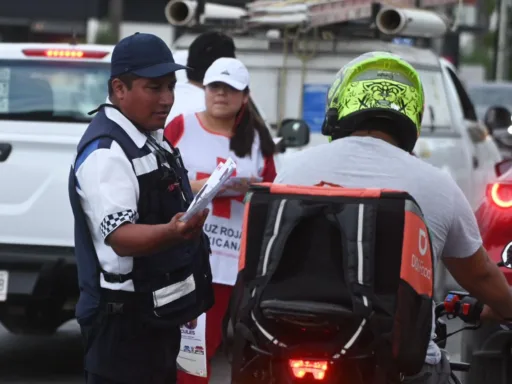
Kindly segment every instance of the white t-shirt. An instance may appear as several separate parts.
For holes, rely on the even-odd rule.
[[[465,258],[473,255],[482,244],[481,238],[474,214],[469,203],[463,193],[451,177],[437,168],[380,139],[369,137],[347,137],[330,143],[316,146],[290,156],[279,171],[274,183],[297,185],[315,185],[323,182],[336,184],[349,188],[381,188],[407,191],[416,200],[422,210],[431,233],[435,264],[441,257],[450,257]],[[439,363],[441,355],[438,346],[431,341],[427,357],[427,363],[434,364]]]
[[[264,181],[272,182],[275,177],[275,167],[273,157],[266,158],[261,154],[259,137],[256,133],[250,156],[239,158],[230,148],[230,137],[210,131],[204,127],[196,113],[177,116],[165,129],[165,136],[173,146],[180,150],[190,181],[207,178],[215,169],[219,163],[229,157],[233,159],[237,165],[236,173],[232,176],[241,177],[259,177]],[[210,261],[214,283],[229,285],[234,285],[238,271],[238,263],[244,211],[243,195],[228,197],[218,197],[209,205],[210,213],[205,223],[204,230],[209,237],[212,250]]]
[[[177,116],[183,114],[187,114],[204,111],[206,109],[205,104],[205,90],[188,82],[177,82],[174,90],[175,100],[173,106],[166,120],[165,127]]]

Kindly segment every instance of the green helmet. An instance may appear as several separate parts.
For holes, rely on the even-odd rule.
[[[424,106],[424,91],[418,72],[407,62],[398,56],[387,52],[371,52],[362,55],[351,61],[340,70],[330,88],[327,97],[326,116],[321,132],[329,137],[330,142],[333,135],[337,138],[348,136],[357,130],[363,121],[373,117],[386,118],[395,121],[393,132],[388,132],[395,137],[404,150],[412,151],[420,133]]]

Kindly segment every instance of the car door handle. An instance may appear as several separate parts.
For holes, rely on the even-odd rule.
[[[4,162],[9,156],[11,152],[12,148],[12,145],[8,143],[0,143],[0,162]]]
[[[472,160],[473,164],[473,168],[475,169],[479,167],[479,158],[478,160],[477,156],[473,156]]]

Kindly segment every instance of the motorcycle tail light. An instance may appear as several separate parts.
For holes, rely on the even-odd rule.
[[[303,379],[307,374],[312,375],[315,380],[324,380],[328,366],[328,361],[314,360],[302,360],[294,359],[289,361],[289,365],[295,378]]]
[[[490,186],[489,190],[489,194],[491,199],[494,204],[501,208],[512,208],[512,184],[495,183]]]

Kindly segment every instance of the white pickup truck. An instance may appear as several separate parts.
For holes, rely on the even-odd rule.
[[[73,218],[68,198],[68,174],[77,144],[91,118],[87,113],[105,101],[112,46],[48,44],[0,44],[0,322],[13,333],[52,333],[63,323],[74,318],[74,307],[79,293],[73,247]],[[473,119],[474,109],[465,92],[461,89],[453,68],[427,50],[410,47],[401,47],[369,39],[363,43],[339,44],[344,53],[336,53],[332,56],[342,61],[367,51],[381,49],[394,50],[422,68],[422,75],[427,81],[427,108],[424,133],[416,149],[418,156],[451,172],[468,197],[474,202],[478,200],[490,178],[494,178],[494,164],[501,159],[495,144],[480,124]],[[254,59],[259,54],[271,55],[269,51],[245,53],[241,47],[241,58],[251,70],[257,83],[267,77],[262,74],[263,68],[254,67],[262,62]],[[340,66],[334,62],[332,68],[323,68],[316,77],[320,85],[333,78]],[[265,106],[268,94],[273,88],[264,80],[261,94],[254,89],[253,96],[258,105]],[[441,280],[441,290],[446,289],[446,279]],[[269,71],[276,72],[279,68],[266,66]],[[291,95],[297,92],[290,88]]]

